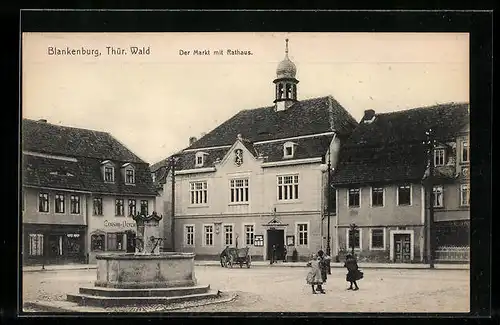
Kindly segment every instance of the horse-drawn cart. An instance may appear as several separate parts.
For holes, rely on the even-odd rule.
[[[220,255],[220,261],[222,267],[230,267],[232,268],[234,264],[239,264],[240,268],[242,268],[244,263],[250,269],[251,263],[251,256],[249,253],[249,247],[247,247],[240,249],[232,247],[226,247]]]

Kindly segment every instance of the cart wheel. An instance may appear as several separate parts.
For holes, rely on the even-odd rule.
[[[246,261],[247,268],[250,268],[251,264],[251,257],[249,254],[247,257],[247,263]]]

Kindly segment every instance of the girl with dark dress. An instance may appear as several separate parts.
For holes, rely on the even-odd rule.
[[[363,277],[363,272],[359,271],[357,263],[355,256],[348,254],[346,257],[346,261],[344,265],[347,268],[348,272],[346,276],[346,280],[350,283],[350,287],[346,290],[355,290],[353,291],[359,290],[359,288],[356,281],[362,279]],[[354,289],[353,287],[354,284]]]

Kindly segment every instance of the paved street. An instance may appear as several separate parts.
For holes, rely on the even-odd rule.
[[[345,269],[333,269],[325,287],[327,292],[325,295],[312,295],[305,281],[308,268],[276,268],[266,267],[225,269],[212,266],[196,266],[196,276],[200,284],[210,284],[213,289],[225,292],[236,292],[239,298],[229,303],[188,308],[183,311],[190,312],[469,312],[469,270],[421,270],[365,269],[365,278],[359,281],[360,291],[346,291],[348,284],[345,280]],[[96,276],[96,270],[63,270],[65,271],[28,272],[23,275],[23,301],[52,300],[66,300],[66,293],[77,293],[80,286],[92,286]]]

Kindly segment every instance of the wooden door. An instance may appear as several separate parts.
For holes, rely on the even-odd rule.
[[[395,234],[394,237],[394,244],[395,242],[394,251],[394,258],[395,262],[401,262],[399,263],[410,262],[411,260],[411,244],[410,235],[408,234]]]

